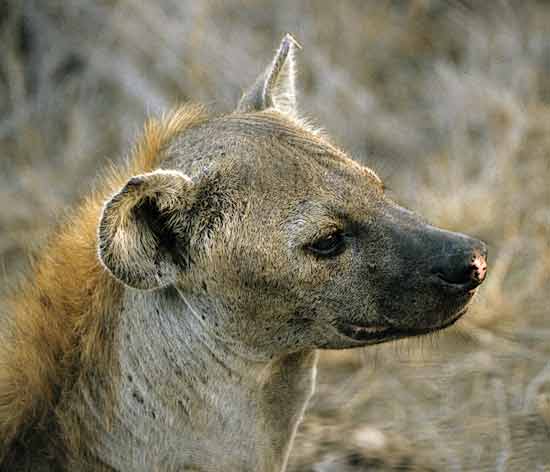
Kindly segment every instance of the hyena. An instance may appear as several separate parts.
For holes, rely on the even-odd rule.
[[[0,463],[3,471],[141,471],[164,470],[284,471],[293,437],[314,389],[317,350],[355,348],[428,333],[448,327],[463,315],[486,273],[486,246],[479,240],[433,227],[389,199],[376,172],[355,162],[325,136],[300,120],[296,105],[294,59],[297,43],[287,34],[269,65],[243,97],[233,113],[211,117],[199,106],[184,106],[147,124],[127,163],[118,167],[103,179],[101,188],[72,213],[44,247],[25,282],[9,296],[0,345]]]

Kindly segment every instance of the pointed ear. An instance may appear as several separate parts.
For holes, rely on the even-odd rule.
[[[174,283],[179,272],[185,270],[188,260],[187,247],[189,226],[188,211],[192,205],[195,193],[193,182],[181,172],[158,170],[153,172],[132,177],[121,190],[106,202],[100,220],[98,232],[98,246],[99,258],[112,275],[130,287],[141,289],[155,289]]]
[[[297,113],[296,103],[295,80],[295,62],[294,55],[296,48],[301,49],[300,45],[290,34],[286,34],[282,40],[273,60],[269,67],[259,76],[254,84],[249,90],[245,92],[240,100],[236,110],[238,112],[260,111],[272,107],[283,113],[293,116]]]

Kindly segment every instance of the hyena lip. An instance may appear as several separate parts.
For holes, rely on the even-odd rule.
[[[359,342],[371,344],[375,344],[387,341],[410,337],[419,336],[427,334],[447,328],[454,324],[460,317],[466,313],[467,306],[442,323],[431,327],[423,328],[409,328],[387,327],[364,326],[348,322],[341,322],[337,327],[340,334]]]
[[[448,292],[457,294],[462,293],[474,294],[476,290],[480,283],[472,280],[462,283],[456,283],[447,281],[441,274],[434,274],[433,278],[438,287],[442,288]]]

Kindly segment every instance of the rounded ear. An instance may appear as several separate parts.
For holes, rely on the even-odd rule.
[[[190,179],[182,173],[175,171],[158,170],[153,172],[132,177],[121,190],[106,202],[100,219],[98,231],[98,251],[100,260],[113,276],[130,287],[141,289],[153,289],[163,287],[175,282],[178,273],[185,269],[188,264],[188,234],[189,230],[188,211],[194,199],[194,186]]]
[[[277,51],[271,63],[267,68],[257,79],[251,88],[245,92],[240,100],[236,110],[238,112],[260,111],[272,107],[281,112],[291,116],[296,116],[297,112],[296,102],[295,79],[295,63],[294,54],[296,49],[302,48],[292,35],[286,34],[283,38]]]

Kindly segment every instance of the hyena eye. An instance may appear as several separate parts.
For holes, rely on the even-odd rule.
[[[333,257],[342,253],[345,248],[345,239],[342,231],[336,231],[315,241],[307,246],[308,250],[318,256],[323,257]]]

